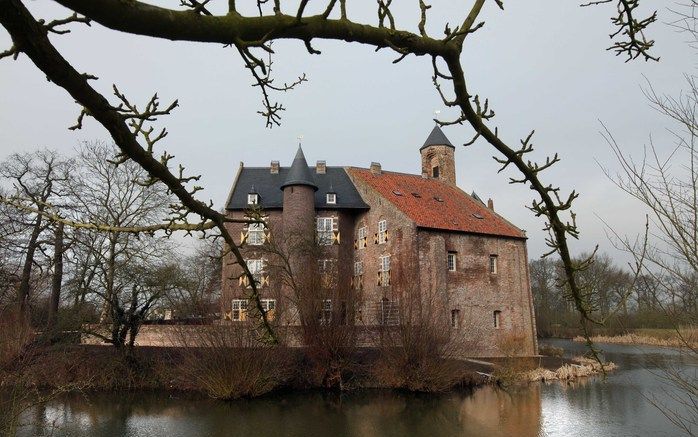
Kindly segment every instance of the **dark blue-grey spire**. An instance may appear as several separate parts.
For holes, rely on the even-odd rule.
[[[421,150],[429,146],[436,145],[442,145],[449,146],[455,149],[455,146],[450,142],[441,129],[437,124],[431,132],[426,140],[424,144],[420,149]]]
[[[300,144],[298,150],[289,171],[285,181],[281,186],[281,190],[287,186],[296,185],[304,185],[312,187],[316,192],[318,189],[308,165]]]

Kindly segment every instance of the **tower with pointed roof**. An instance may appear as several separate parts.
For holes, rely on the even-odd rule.
[[[315,192],[319,189],[309,168],[301,146],[299,145],[297,152],[290,168],[283,183],[280,188],[283,192],[283,220],[285,231],[289,236],[300,235],[305,235],[314,230],[315,210]]]
[[[438,125],[433,128],[424,144],[420,149],[422,168],[422,176],[429,178],[440,180],[452,185],[456,185],[455,164],[455,160],[454,156],[455,148],[445,135]]]

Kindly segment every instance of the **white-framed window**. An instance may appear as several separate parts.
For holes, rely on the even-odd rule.
[[[275,316],[276,303],[276,299],[261,299],[261,302],[262,308],[267,317],[268,320],[273,320]]]
[[[367,238],[368,232],[368,228],[365,226],[363,226],[358,229],[358,239],[361,240]]]
[[[338,226],[336,217],[316,217],[317,231],[317,240],[319,245],[333,245],[333,231],[336,231]]]
[[[452,309],[451,312],[451,327],[454,328],[459,328],[460,326],[460,310],[456,309]]]
[[[366,247],[367,245],[368,230],[367,226],[363,226],[358,229],[357,234],[357,246],[356,244],[357,249],[362,249]]]
[[[501,311],[497,310],[496,309],[493,313],[493,318],[494,328],[497,329],[501,328]]]
[[[259,222],[257,223],[248,223],[248,234],[246,242],[250,245],[263,245],[265,241],[265,227],[264,223]]]
[[[364,273],[363,262],[361,261],[356,261],[354,264],[354,275],[357,276],[361,275]]]
[[[399,316],[399,307],[398,302],[394,301],[385,298],[380,301],[379,320],[379,324],[386,326],[395,326],[400,323]]]
[[[246,321],[247,305],[248,301],[245,299],[232,299],[232,314],[231,319],[234,321]]]
[[[455,252],[448,252],[447,257],[447,265],[448,271],[455,272],[457,267],[456,263],[457,261],[457,253]]]
[[[263,274],[264,270],[264,259],[247,259],[246,262],[247,266],[255,281],[258,285],[261,281],[261,278]]]
[[[378,244],[382,244],[386,243],[387,239],[387,221],[385,220],[380,220],[378,223]]]
[[[390,285],[390,255],[383,255],[379,257],[379,286],[386,286]]]
[[[379,258],[379,271],[383,272],[387,272],[390,271],[390,255],[381,255]]]
[[[322,259],[318,260],[318,269],[320,274],[328,274],[333,273],[334,266],[335,264],[335,260],[333,259]]]
[[[492,254],[489,258],[489,270],[490,274],[497,274],[498,270],[498,257],[496,254]]]
[[[257,205],[259,202],[259,195],[255,193],[249,193],[247,199],[248,206],[249,205]]]
[[[327,193],[326,196],[326,203],[329,204],[336,204],[336,202],[337,198],[336,193]]]
[[[319,322],[324,325],[330,324],[332,319],[332,299],[325,299],[321,301],[321,305],[319,317]]]

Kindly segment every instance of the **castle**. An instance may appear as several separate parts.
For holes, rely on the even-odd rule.
[[[262,297],[262,307],[273,324],[281,329],[297,328],[305,319],[321,325],[336,324],[358,326],[368,330],[414,323],[433,323],[455,340],[463,339],[460,355],[485,357],[507,355],[504,343],[515,341],[517,355],[535,356],[537,349],[534,313],[530,287],[525,233],[496,213],[491,200],[484,204],[475,193],[469,195],[456,186],[454,147],[437,125],[420,149],[422,173],[417,175],[385,171],[378,162],[367,168],[327,166],[324,160],[309,167],[300,145],[291,167],[282,167],[276,160],[268,167],[246,167],[241,163],[226,204],[227,217],[237,219],[256,217],[260,223],[227,223],[229,231],[236,237]],[[240,267],[230,255],[224,258],[221,303],[222,323],[245,325],[257,317],[249,299],[250,286]]]

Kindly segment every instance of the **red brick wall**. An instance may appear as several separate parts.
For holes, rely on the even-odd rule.
[[[521,355],[533,355],[537,353],[535,326],[532,310],[532,299],[528,275],[528,266],[525,240],[425,230],[419,229],[419,253],[422,289],[436,295],[443,295],[449,307],[445,309],[444,317],[450,317],[450,310],[460,310],[461,328],[455,328],[458,336],[463,336],[474,350],[463,351],[467,356],[499,356],[507,354],[507,340],[513,337],[520,337]],[[447,255],[449,251],[456,252],[456,272],[449,272],[447,266]],[[489,268],[490,255],[497,255],[497,274],[491,274]],[[501,325],[498,329],[494,327],[494,311],[501,311]],[[469,341],[477,337],[477,342]]]
[[[425,148],[420,151],[421,155],[422,171],[422,175],[426,174],[428,177],[432,177],[432,167],[439,166],[439,175],[438,179],[449,183],[456,186],[455,160],[454,155],[454,148],[449,146],[439,145],[433,145]]]

